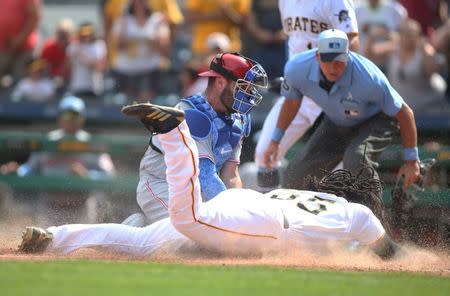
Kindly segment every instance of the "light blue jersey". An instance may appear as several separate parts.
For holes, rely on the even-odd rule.
[[[316,53],[317,49],[314,49],[298,54],[288,61],[285,67],[285,82],[280,93],[289,99],[299,99],[306,95],[317,103],[334,124],[338,126],[348,127],[356,125],[362,122],[376,114],[382,112],[391,117],[395,116],[400,110],[403,103],[403,99],[392,87],[385,76],[372,62],[360,55],[353,52],[349,52],[349,60],[346,68],[343,74],[334,84],[329,93],[318,85],[322,77],[321,78],[319,63],[316,58]]]

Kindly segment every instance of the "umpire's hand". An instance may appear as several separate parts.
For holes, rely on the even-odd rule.
[[[416,182],[419,181],[420,177],[420,168],[419,161],[417,160],[413,160],[411,161],[405,161],[405,162],[400,168],[398,173],[398,177],[402,176],[403,174],[404,178],[404,183],[403,190],[407,190],[407,188]]]
[[[269,169],[275,168],[277,165],[278,160],[279,144],[278,142],[272,140],[269,145],[264,154],[264,165]]]

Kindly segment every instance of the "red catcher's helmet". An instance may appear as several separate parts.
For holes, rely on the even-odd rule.
[[[247,71],[250,70],[253,65],[253,63],[242,56],[237,54],[231,53],[218,53],[213,59],[210,64],[210,70],[200,73],[199,76],[208,77],[213,77],[224,76],[224,77],[237,82],[237,79],[243,79]]]
[[[232,80],[236,82],[239,79],[244,79],[253,84],[258,86],[265,87],[267,86],[267,76],[265,72],[260,65],[256,62],[237,53],[218,53],[215,57],[210,64],[210,70],[200,73],[199,72],[199,76],[206,77],[214,77],[223,76],[228,79]],[[246,76],[252,68],[258,75],[253,76],[250,82]],[[253,67],[261,68],[257,70]]]
[[[262,95],[258,91],[257,87],[267,87],[268,82],[267,74],[260,64],[237,53],[220,53],[210,62],[210,70],[199,74],[199,76],[206,77],[217,77],[222,76],[236,82],[234,93],[234,102],[232,109],[241,114],[246,114],[255,106],[259,104],[262,99]]]

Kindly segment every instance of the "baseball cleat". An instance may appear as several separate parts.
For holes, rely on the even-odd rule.
[[[53,235],[49,232],[41,228],[37,227],[31,227],[26,227],[26,229],[23,233],[21,246],[20,244],[19,249],[20,252],[29,253],[40,253],[44,252],[53,239]]]
[[[158,134],[163,134],[168,132],[172,130],[180,124],[184,120],[185,116],[184,111],[173,107],[164,106],[156,105],[149,103],[136,103],[138,104],[127,105],[122,108],[122,113],[129,116],[135,116],[139,117],[141,121],[147,129],[153,133]]]

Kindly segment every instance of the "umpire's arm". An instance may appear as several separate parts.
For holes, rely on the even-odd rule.
[[[415,122],[414,114],[411,108],[404,102],[399,112],[395,116],[399,123],[400,127],[400,132],[402,143],[405,149],[405,151],[409,150],[410,151],[417,150],[417,130]],[[405,154],[405,162],[400,169],[398,174],[405,176],[404,184],[404,188],[407,188],[419,179],[420,175],[419,159],[417,154],[417,157],[407,157]]]
[[[285,130],[288,128],[298,111],[301,105],[302,99],[302,98],[293,99],[287,98],[286,98],[284,102],[280,111],[280,115],[277,122],[277,126],[275,127]]]
[[[278,160],[278,150],[279,144],[284,133],[291,123],[300,108],[302,100],[302,97],[293,99],[289,98],[286,98],[281,108],[277,123],[276,128],[272,136],[272,139],[267,149],[264,154],[264,163],[267,168],[273,168],[276,164]]]

